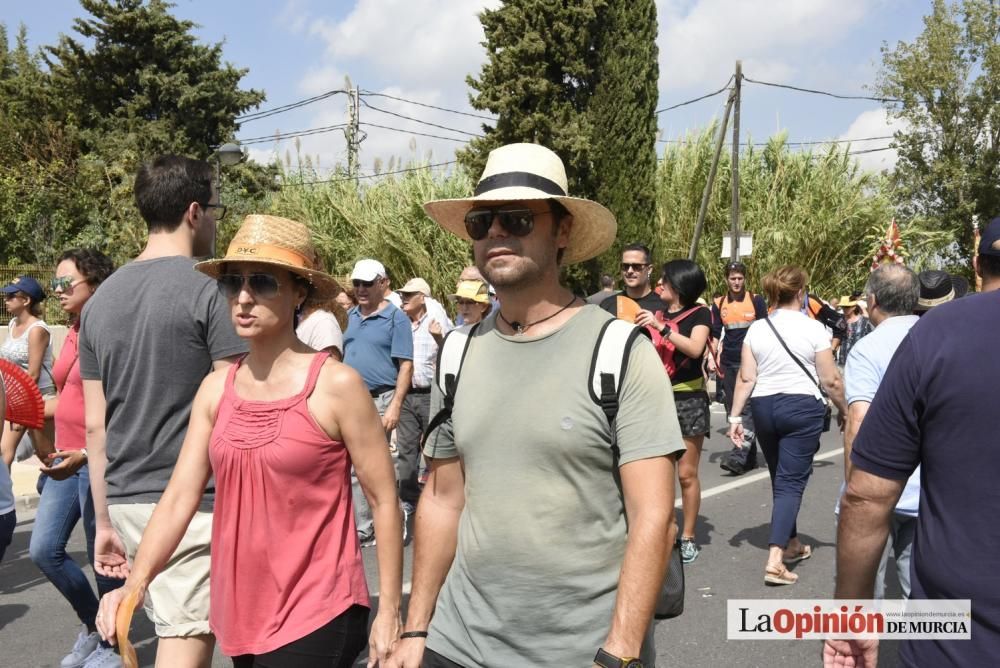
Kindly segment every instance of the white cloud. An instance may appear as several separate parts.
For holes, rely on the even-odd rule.
[[[839,135],[837,139],[851,139],[892,136],[895,131],[905,131],[908,125],[905,121],[898,119],[890,119],[884,107],[865,111],[858,115],[843,134]],[[854,156],[862,169],[866,171],[880,171],[894,168],[899,155],[896,150],[886,150],[867,153],[859,153]],[[886,147],[891,143],[892,139],[873,139],[864,141],[853,141],[850,146],[851,152],[857,152]]]
[[[660,54],[660,91],[675,90],[697,86],[710,90],[722,85],[732,72],[736,59],[742,59],[745,73],[754,78],[787,81],[802,67],[802,48],[831,45],[843,38],[848,29],[863,18],[870,3],[863,0],[708,0],[657,0],[659,33],[657,41]]]

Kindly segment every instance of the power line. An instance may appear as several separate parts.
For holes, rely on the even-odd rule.
[[[375,174],[360,175],[356,177],[342,177],[302,182],[283,183],[280,187],[302,186],[349,181],[353,181],[359,179],[368,179],[391,175],[418,171],[455,164],[457,160],[450,161],[419,166]]]
[[[239,142],[244,145],[268,142],[325,133],[345,128],[347,124],[339,124],[334,125],[307,129],[295,131],[291,131],[287,133],[277,133],[267,136],[254,137],[245,139],[239,139]]]
[[[896,150],[896,147],[890,146],[885,147],[857,150],[848,152],[848,155],[856,155],[863,154],[872,153],[890,150]]]
[[[383,129],[403,133],[416,135],[433,138],[465,143],[469,141],[466,139],[442,136],[438,135],[409,130],[366,122],[361,122],[360,125]]]
[[[725,85],[718,90],[698,97],[693,99],[682,102],[656,111],[655,114],[658,114],[678,108],[689,105],[694,103],[717,95],[727,90],[728,87],[733,80],[733,76],[731,76]]]
[[[446,112],[480,119],[494,121],[498,120],[496,117],[488,116],[441,107],[415,101],[382,93],[365,91],[360,94],[364,97],[382,97],[411,104]]]
[[[894,139],[893,135],[868,137],[860,138],[837,139],[810,141],[788,141],[782,143],[786,146],[804,146],[833,144],[850,143],[877,140]],[[665,143],[669,144],[680,143],[687,143],[688,140],[678,139],[658,139],[658,143]],[[763,147],[768,146],[771,142],[753,142],[752,146]]]
[[[236,117],[237,122],[244,123],[257,120],[292,110],[342,93],[348,92],[340,89],[328,91],[316,96],[270,109],[251,113]]]
[[[451,131],[474,137],[482,137],[483,135],[433,123],[376,107],[362,100],[363,104],[370,109],[406,120],[415,122],[440,129]]]
[[[813,94],[822,95],[839,99],[856,100],[868,100],[882,102],[901,102],[901,100],[894,98],[886,98],[870,96],[845,95],[833,93],[826,91],[804,88],[796,86],[756,80],[748,77],[743,77],[744,81],[760,85],[781,88]]]

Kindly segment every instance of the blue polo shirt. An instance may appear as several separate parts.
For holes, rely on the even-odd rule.
[[[344,362],[359,372],[370,390],[395,386],[398,373],[398,361],[413,359],[413,344],[411,323],[405,313],[389,302],[385,307],[364,318],[358,305],[348,311],[348,327],[344,337],[345,354]]]
[[[875,396],[893,355],[908,332],[919,320],[919,316],[909,315],[888,318],[879,324],[872,332],[861,339],[850,349],[845,370],[845,391],[847,403],[862,402],[871,403]],[[896,513],[915,518],[918,513],[920,489],[920,466],[910,476],[895,509]],[[843,484],[836,504],[839,512],[839,500],[843,493]],[[891,434],[886,434],[885,438],[891,438]]]
[[[995,556],[1000,540],[1000,423],[995,386],[1000,374],[1000,356],[997,352],[997,334],[1000,330],[1000,291],[969,296],[936,307],[921,318],[899,345],[856,438],[851,457],[855,467],[885,479],[905,480],[921,465],[919,513],[911,563],[911,599],[972,599],[971,640],[929,640],[903,641],[899,656],[903,666],[994,666],[1000,653],[1000,575]]]

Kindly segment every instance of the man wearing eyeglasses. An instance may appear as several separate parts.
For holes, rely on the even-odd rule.
[[[625,319],[633,322],[638,312],[646,311],[651,314],[663,310],[664,305],[658,294],[652,289],[652,279],[653,267],[649,248],[642,243],[631,243],[622,250],[621,271],[624,290],[604,299],[600,304],[602,308],[616,317]]]
[[[83,310],[79,340],[80,367],[85,403],[86,441],[96,519],[95,571],[108,577],[125,577],[144,529],[169,480],[187,430],[193,400],[203,378],[213,370],[229,365],[248,348],[235,333],[227,303],[213,280],[193,269],[194,258],[213,255],[216,225],[225,214],[209,163],[168,154],[140,167],[135,180],[135,201],[149,231],[147,244],[136,260],[123,266],[104,282]],[[145,593],[145,607],[158,635],[157,664],[175,666],[209,665],[215,641],[208,626],[210,545],[214,486],[210,483],[189,528],[166,568]]]
[[[386,268],[375,259],[362,259],[357,262],[351,274],[352,284],[359,305],[348,311],[348,326],[344,339],[345,351],[344,362],[360,373],[368,388],[381,418],[387,436],[395,429],[399,421],[404,401],[410,389],[413,375],[413,339],[410,321],[404,313],[387,299],[388,283]],[[357,480],[352,473],[352,486],[358,535],[363,548],[375,545],[372,513]]]
[[[403,404],[397,432],[399,495],[407,518],[413,515],[419,496],[420,442],[429,421],[431,387],[433,382],[439,348],[445,335],[453,326],[440,305],[432,312],[430,302],[438,303],[432,299],[430,285],[423,278],[413,278],[397,291],[401,299],[402,309],[410,320],[413,338],[413,371],[412,384]]]

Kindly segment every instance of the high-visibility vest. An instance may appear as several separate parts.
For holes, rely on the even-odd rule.
[[[749,291],[745,291],[742,301],[737,302],[729,301],[727,294],[715,300],[715,304],[719,310],[723,327],[727,330],[744,329],[749,327],[756,319],[756,312],[753,300],[754,295]]]

